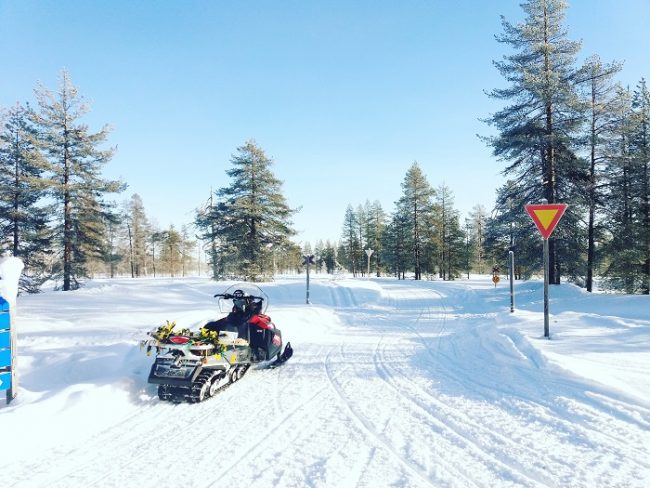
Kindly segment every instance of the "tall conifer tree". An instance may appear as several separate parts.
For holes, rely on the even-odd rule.
[[[432,211],[432,200],[435,195],[434,191],[427,180],[418,163],[414,162],[406,173],[402,186],[403,193],[397,204],[397,212],[402,212],[407,217],[410,229],[409,246],[412,253],[412,262],[416,281],[421,279],[426,257],[424,253],[428,234],[428,219]]]
[[[0,234],[3,240],[2,247],[23,260],[25,266],[21,278],[20,287],[27,291],[38,291],[40,285],[48,276],[46,271],[45,258],[51,251],[51,236],[47,225],[50,208],[39,205],[45,195],[46,188],[42,180],[45,167],[45,162],[37,149],[37,131],[30,119],[30,108],[17,104],[8,111],[5,123],[0,130]]]
[[[550,203],[570,201],[576,190],[572,183],[581,184],[580,178],[576,178],[578,160],[573,156],[574,146],[572,139],[580,119],[576,113],[580,106],[576,91],[579,71],[575,66],[575,59],[581,43],[568,40],[563,23],[567,3],[563,0],[528,0],[521,5],[527,17],[522,24],[514,25],[502,18],[504,33],[496,39],[512,47],[515,52],[494,63],[510,86],[490,92],[491,97],[512,103],[489,118],[488,122],[497,129],[498,135],[487,139],[496,156],[509,163],[503,172],[517,182],[516,203],[521,209],[525,203],[538,202],[543,198]],[[560,283],[560,264],[556,254],[555,238],[550,238],[549,279],[551,283]]]
[[[250,140],[237,149],[237,153],[231,159],[232,168],[226,172],[231,179],[231,184],[216,191],[218,202],[206,212],[197,214],[196,222],[204,232],[204,237],[211,239],[216,237],[215,243],[220,247],[220,252],[228,256],[234,271],[244,279],[252,280],[263,279],[272,272],[272,250],[278,252],[291,247],[288,239],[296,233],[292,227],[291,218],[295,211],[289,207],[282,192],[282,183],[271,171],[272,161],[254,141]]]
[[[107,126],[92,134],[87,125],[80,120],[89,110],[66,70],[61,73],[59,89],[53,92],[40,85],[35,91],[40,111],[33,117],[39,128],[39,142],[49,163],[49,169],[53,176],[49,182],[51,192],[58,205],[59,235],[62,249],[63,291],[78,288],[78,279],[86,275],[86,264],[89,258],[104,256],[105,250],[100,245],[106,232],[107,219],[113,218],[111,206],[104,201],[106,194],[123,190],[124,186],[121,182],[101,178],[101,169],[112,157],[113,149],[99,149],[106,141],[109,130]]]
[[[612,78],[621,68],[620,63],[603,64],[597,56],[591,56],[583,68],[584,76],[582,86],[586,103],[586,130],[584,141],[589,166],[585,197],[588,209],[587,231],[588,235],[586,286],[587,291],[591,292],[593,288],[594,273],[597,259],[596,252],[596,242],[600,231],[600,227],[597,213],[603,208],[606,183],[604,172],[604,165],[609,157],[609,149],[612,132],[612,118],[615,88]]]

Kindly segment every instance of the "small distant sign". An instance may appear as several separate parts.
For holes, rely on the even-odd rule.
[[[314,255],[303,255],[303,259],[304,259],[303,265],[314,265]]]
[[[544,240],[548,239],[566,210],[568,206],[567,204],[532,204],[524,206],[526,210],[538,229]]]

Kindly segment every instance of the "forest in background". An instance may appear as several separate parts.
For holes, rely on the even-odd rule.
[[[496,39],[511,50],[495,63],[507,86],[491,90],[487,95],[503,103],[503,109],[484,118],[496,134],[483,138],[503,167],[505,182],[497,191],[496,207],[489,211],[479,203],[463,221],[455,208],[453,191],[444,184],[432,187],[417,161],[408,170],[401,185],[403,195],[388,212],[376,201],[347,207],[340,235],[324,242],[295,244],[291,216],[298,210],[289,208],[282,193],[282,184],[272,173],[273,160],[253,141],[246,141],[231,158],[230,183],[197,205],[195,220],[177,228],[160,229],[153,225],[137,192],[119,206],[116,201],[126,182],[103,179],[102,171],[115,150],[107,147],[109,127],[92,132],[82,119],[90,109],[64,70],[56,92],[39,85],[34,91],[36,104],[19,103],[2,111],[0,130],[0,233],[2,250],[20,258],[26,263],[21,289],[36,292],[46,280],[56,280],[62,290],[76,289],[84,278],[97,275],[180,276],[205,269],[215,278],[270,279],[275,273],[302,270],[303,255],[314,255],[315,267],[330,274],[345,269],[358,276],[369,272],[421,279],[455,279],[466,273],[505,269],[509,249],[515,252],[517,277],[528,277],[542,269],[542,242],[523,206],[531,202],[568,203],[569,209],[550,240],[550,281],[558,284],[563,276],[593,291],[596,277],[604,287],[632,293],[650,294],[650,94],[643,78],[632,89],[616,82],[622,63],[603,61],[595,54],[579,65],[580,42],[571,41],[563,22],[566,5],[563,0],[530,0],[522,5],[526,20],[516,26],[502,19],[503,31]]]

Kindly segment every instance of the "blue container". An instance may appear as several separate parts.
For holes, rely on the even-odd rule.
[[[0,368],[4,368],[12,366],[11,365],[11,353],[10,349],[0,349]]]
[[[0,372],[0,391],[7,390],[11,388],[12,383],[11,378],[12,380],[12,376],[10,372]]]

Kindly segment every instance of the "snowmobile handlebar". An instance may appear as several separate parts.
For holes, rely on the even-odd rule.
[[[214,294],[215,299],[217,297],[221,297],[226,300],[238,298],[250,299],[255,300],[259,300],[260,302],[264,300],[264,297],[254,296],[255,295],[238,294],[224,293]]]

